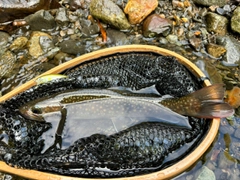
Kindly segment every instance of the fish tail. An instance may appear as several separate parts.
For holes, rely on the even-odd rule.
[[[234,109],[227,103],[223,101],[225,89],[223,84],[213,84],[215,85],[208,86],[201,89],[186,96],[176,99],[165,100],[159,103],[166,105],[167,103],[167,107],[180,114],[185,115],[203,118],[221,118],[230,116],[234,114]]]

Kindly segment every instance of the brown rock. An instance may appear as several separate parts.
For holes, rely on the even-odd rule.
[[[146,37],[152,37],[156,35],[156,34],[160,34],[171,30],[172,23],[168,19],[164,18],[161,18],[158,14],[154,14],[148,17],[147,17],[143,24],[143,35]]]
[[[9,21],[16,19],[20,19],[41,9],[45,9],[46,10],[50,9],[59,8],[60,6],[60,5],[57,0],[33,0],[29,1],[23,0],[12,0],[10,1],[1,1],[0,4],[0,22],[4,22]]]
[[[226,49],[222,46],[216,44],[210,43],[209,43],[206,48],[207,48],[207,52],[214,57],[218,58],[219,57],[225,53],[226,51]]]
[[[146,18],[158,5],[158,1],[156,0],[129,0],[124,10],[125,13],[128,14],[129,22],[132,24],[138,24],[142,22],[142,20]]]

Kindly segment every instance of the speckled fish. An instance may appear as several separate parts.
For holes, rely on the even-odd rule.
[[[62,78],[43,84],[33,87],[8,100],[0,105],[0,111],[1,143],[0,159],[13,166],[52,172],[68,175],[87,177],[108,177],[131,176],[150,172],[158,170],[164,167],[165,157],[170,153],[179,149],[180,147],[194,141],[199,142],[205,131],[208,124],[207,120],[188,117],[191,128],[187,128],[168,125],[157,122],[146,122],[135,125],[117,133],[111,135],[99,134],[94,134],[88,137],[77,139],[71,146],[66,149],[61,149],[54,147],[42,155],[41,152],[44,148],[45,141],[43,137],[45,133],[52,127],[52,123],[32,121],[26,118],[19,112],[19,108],[23,106],[28,102],[34,100],[49,97],[62,91],[83,88],[91,88],[95,87],[104,88],[122,86],[137,90],[154,85],[161,95],[169,94],[174,97],[182,97],[199,89],[201,85],[191,73],[173,57],[168,57],[150,53],[128,53],[126,54],[118,54],[107,57],[103,57],[86,62],[75,68],[64,73],[69,78]],[[227,110],[219,108],[217,112]]]

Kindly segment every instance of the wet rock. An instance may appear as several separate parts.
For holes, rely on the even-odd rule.
[[[180,46],[181,46],[181,44],[179,40],[178,41],[178,36],[176,35],[171,34],[167,36],[166,39],[167,39],[169,43],[174,44]]]
[[[216,38],[217,44],[221,45],[226,49],[226,53],[224,57],[225,65],[229,64],[229,66],[235,64],[239,64],[240,62],[240,45],[238,41],[232,37],[228,36],[220,36]]]
[[[51,37],[47,36],[40,36],[39,39],[39,43],[41,47],[41,49],[45,52],[47,52],[54,48],[54,45]]]
[[[107,34],[107,38],[108,36],[107,41],[108,41],[107,43],[111,45],[117,46],[121,45],[125,45],[130,44],[129,39],[128,41],[127,35],[122,32],[117,31],[113,29],[108,29],[106,30]]]
[[[209,78],[213,84],[216,83],[223,83],[222,81],[222,77],[219,73],[215,66],[210,63],[212,62],[201,60],[197,60],[195,63],[198,67],[205,75],[205,76]]]
[[[81,44],[82,43],[76,40],[64,40],[66,41],[62,41],[59,45],[59,48],[60,46],[62,52],[70,54],[79,55],[84,54],[85,52],[85,46]]]
[[[93,17],[97,19],[101,20],[107,24],[109,24],[115,27],[116,28],[123,30],[129,29],[131,27],[125,15],[121,9],[115,4],[110,0],[92,0],[90,4],[90,12]]]
[[[158,15],[157,14],[153,14],[145,19],[143,25],[143,35],[146,37],[153,37],[157,35],[158,34],[164,34],[169,33],[172,27],[172,23],[168,19],[164,18],[162,18]]]
[[[230,148],[230,152],[233,158],[238,159],[236,160],[240,160],[240,144],[239,139],[233,138],[232,137],[232,142]]]
[[[28,16],[25,18],[26,22],[30,25],[31,30],[36,31],[46,30],[53,29],[56,27],[56,23],[53,16],[47,11],[43,10],[41,10],[33,14]]]
[[[215,172],[216,178],[218,180],[230,180],[230,175],[231,177],[230,172],[229,174],[226,170],[222,169],[217,169],[213,172]]]
[[[202,166],[202,167],[198,176],[196,179],[197,180],[215,180],[216,179],[215,175],[212,170],[211,170],[205,166]]]
[[[228,153],[229,152],[223,151],[221,151],[219,155],[218,162],[218,168],[225,169],[226,169],[234,164],[234,161],[233,163],[232,159]]]
[[[67,26],[69,24],[69,20],[67,16],[67,12],[65,8],[59,8],[56,14],[55,18],[56,22],[62,26]]]
[[[156,0],[129,0],[124,10],[125,13],[128,14],[129,22],[132,24],[138,24],[142,22],[142,20],[146,18],[158,5],[158,1]]]
[[[9,47],[11,51],[16,51],[23,48],[27,43],[28,42],[28,38],[24,37],[20,37],[16,38],[10,46],[11,47]]]
[[[190,44],[193,46],[196,51],[199,51],[201,47],[202,43],[202,40],[199,38],[193,37],[189,39]]]
[[[33,0],[29,1],[23,0],[13,0],[9,1],[1,1],[0,6],[0,23],[17,19],[20,19],[41,9],[46,9],[44,10],[58,8],[60,7],[60,5],[57,0],[52,0],[48,1],[44,0]]]
[[[28,45],[29,53],[32,57],[37,58],[42,55],[44,54],[44,52],[40,44],[40,37],[44,39],[43,37],[50,38],[52,37],[46,33],[41,32],[37,31],[34,31],[31,35],[30,40],[29,38]]]
[[[218,58],[223,55],[226,51],[226,49],[222,46],[216,44],[210,43],[208,44],[207,44],[206,48],[208,53],[212,56]]]
[[[8,33],[2,32],[0,30],[0,55],[5,51],[9,38],[10,37]]]
[[[234,136],[239,139],[240,139],[240,128],[237,128],[235,131]],[[240,96],[239,97],[240,99]]]
[[[237,7],[234,11],[233,15],[231,19],[231,29],[236,32],[239,33],[240,33],[240,7]]]
[[[207,28],[208,32],[212,32],[216,33],[220,35],[225,35],[227,31],[227,29],[228,19],[226,17],[219,15],[215,13],[209,12],[209,14],[208,12],[206,16]]]
[[[91,24],[93,23],[89,20],[81,20],[80,23],[82,28],[81,31],[82,31],[83,37],[90,37],[92,35],[96,34],[100,32],[100,29],[98,25],[96,24],[98,23],[95,23]]]
[[[193,2],[200,5],[209,6],[216,5],[221,7],[225,5],[226,3],[227,5],[227,0],[193,0]]]
[[[6,75],[10,73],[13,69],[15,62],[16,64],[16,59],[15,55],[11,52],[10,51],[6,51],[1,55],[0,56],[0,78],[1,78]]]
[[[232,126],[228,125],[224,125],[220,126],[220,127],[219,131],[223,134],[228,134],[232,135],[233,134],[235,130]]]

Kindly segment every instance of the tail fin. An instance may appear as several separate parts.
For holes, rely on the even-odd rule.
[[[190,95],[191,96],[195,99],[195,98],[199,100],[200,104],[200,106],[199,110],[196,115],[196,116],[206,118],[221,118],[230,116],[234,114],[234,109],[228,103],[224,102],[223,97],[224,99],[224,93],[225,91],[224,84],[213,84],[215,85],[208,86],[201,89],[195,92]]]

